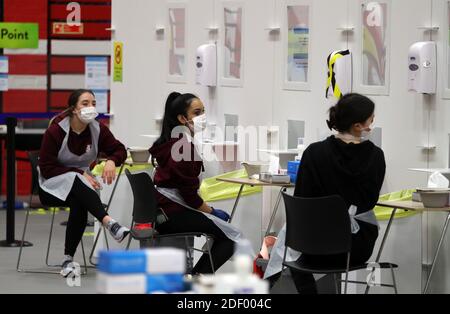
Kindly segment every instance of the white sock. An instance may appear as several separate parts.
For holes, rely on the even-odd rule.
[[[69,255],[64,255],[63,262],[63,263],[67,261],[73,261],[73,257]]]
[[[117,222],[113,219],[112,219],[106,224],[106,228],[109,230],[111,230],[111,226],[115,223]]]

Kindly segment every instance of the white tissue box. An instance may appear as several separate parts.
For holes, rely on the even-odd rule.
[[[172,248],[156,248],[151,250],[150,254],[148,255],[147,266],[147,274],[175,274],[180,273],[184,274],[186,269],[186,254],[184,250]]]
[[[144,250],[125,251],[119,250],[104,251],[100,252],[99,271],[104,273],[115,274],[138,274],[142,273],[153,274],[172,274],[185,273],[186,263],[186,255],[185,251],[180,249],[166,247],[168,248],[152,248]]]
[[[145,294],[147,291],[147,278],[145,274],[131,274],[123,275],[113,274],[109,274],[98,272],[97,275],[97,292],[103,294]]]

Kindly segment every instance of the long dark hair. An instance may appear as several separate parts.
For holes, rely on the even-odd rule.
[[[198,99],[196,95],[190,93],[182,94],[175,92],[171,92],[166,100],[164,116],[162,124],[161,133],[160,137],[154,142],[153,146],[157,146],[165,143],[171,139],[171,134],[173,129],[178,126],[183,125],[178,119],[178,115],[187,116],[187,112],[193,100]]]
[[[95,95],[93,91],[88,89],[76,89],[78,90],[74,90],[70,95],[68,99],[68,108],[64,111],[70,116],[74,115],[73,114],[73,110],[75,109],[79,99],[81,95],[86,94],[84,93],[89,93],[93,96],[95,97]]]
[[[339,132],[348,132],[354,123],[362,123],[372,116],[375,109],[375,105],[373,101],[367,97],[356,93],[351,93],[343,96],[334,106],[329,109],[329,118],[326,122],[331,131],[333,129]]]
[[[49,126],[52,124],[56,117],[63,115],[71,117],[73,116],[73,110],[75,109],[79,99],[81,95],[85,93],[89,93],[93,96],[95,97],[95,95],[93,91],[88,89],[78,89],[73,91],[70,95],[68,99],[67,108],[63,111],[52,118],[49,122]]]

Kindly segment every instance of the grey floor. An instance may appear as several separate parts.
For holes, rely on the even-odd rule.
[[[0,293],[4,294],[13,293],[28,293],[61,294],[95,293],[95,288],[96,270],[89,267],[87,275],[81,276],[80,287],[70,287],[65,278],[57,274],[45,274],[17,273],[16,267],[19,248],[6,248],[0,247]],[[59,270],[59,268],[44,268],[46,251],[51,220],[51,213],[43,215],[30,215],[26,237],[25,239],[33,243],[32,247],[23,248],[21,267],[25,268],[40,269]],[[63,255],[64,243],[65,227],[59,223],[67,219],[69,213],[62,211],[55,215],[54,229],[49,259],[49,264],[60,264]],[[16,213],[16,239],[21,239],[25,218],[26,211],[19,209]],[[0,240],[6,240],[6,210],[0,210]],[[93,242],[93,236],[88,235],[84,237],[85,247],[88,255]],[[81,250],[79,247],[75,258],[76,262],[83,264]],[[88,227],[85,232],[93,232],[93,228]]]
[[[87,275],[81,276],[80,287],[69,286],[66,279],[58,274],[44,274],[20,273],[16,271],[16,267],[19,248],[6,248],[0,247],[0,294],[16,293],[61,294],[88,294],[96,292],[95,284],[96,276],[96,270],[89,267]],[[29,222],[25,239],[33,243],[32,247],[24,248],[22,257],[21,268],[30,269],[43,269],[59,271],[59,268],[50,268],[44,267],[46,251],[51,220],[51,213],[47,212],[46,214],[34,214],[30,215]],[[67,220],[69,214],[63,210],[55,214],[54,228],[49,259],[49,264],[60,264],[63,255],[64,245],[65,227],[60,225],[61,222]],[[296,293],[295,288],[289,276],[282,276],[270,293]],[[26,214],[26,210],[18,210],[16,213],[15,240],[21,239]],[[0,240],[6,240],[6,211],[0,209]],[[88,255],[92,247],[93,237],[90,233],[93,233],[93,227],[88,227],[84,237],[85,249]],[[80,246],[74,260],[83,265],[83,260]]]

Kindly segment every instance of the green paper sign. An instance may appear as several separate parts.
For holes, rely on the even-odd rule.
[[[28,48],[34,49],[38,48],[39,42],[39,24],[35,23],[0,23],[0,48],[7,48],[11,49]]]
[[[121,42],[114,42],[114,65],[113,82],[122,82],[123,80],[123,43]]]

